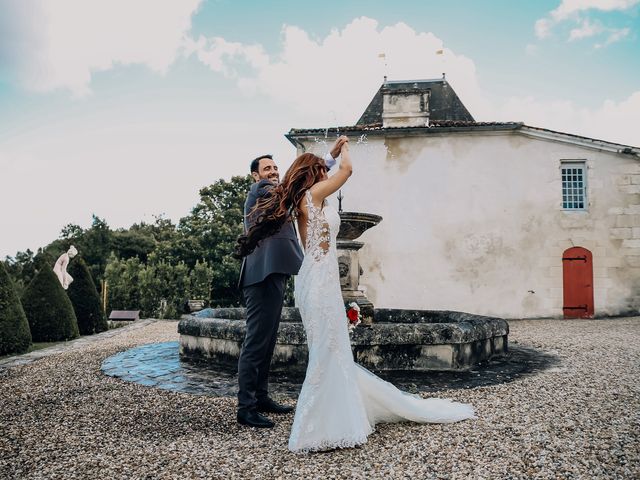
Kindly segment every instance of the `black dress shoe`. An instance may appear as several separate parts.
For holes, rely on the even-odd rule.
[[[279,404],[270,398],[267,398],[263,400],[259,400],[256,406],[256,410],[259,412],[273,413],[278,414],[284,414],[292,412],[294,409],[294,407]]]
[[[242,410],[238,410],[237,416],[237,420],[240,424],[249,426],[257,428],[273,428],[275,424],[268,418],[262,415],[255,410],[250,410],[244,409]]]

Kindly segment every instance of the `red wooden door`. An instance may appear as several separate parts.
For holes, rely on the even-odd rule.
[[[592,255],[590,251],[581,247],[573,247],[568,249],[564,252],[562,260],[563,266],[563,306],[564,318],[593,318],[594,314],[593,285],[593,270]]]

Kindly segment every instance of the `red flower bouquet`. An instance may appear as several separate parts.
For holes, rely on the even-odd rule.
[[[355,327],[361,323],[361,317],[360,308],[358,304],[352,301],[347,307],[347,311],[348,327],[351,332]]]

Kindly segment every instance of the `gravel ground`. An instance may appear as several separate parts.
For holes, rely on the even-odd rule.
[[[219,478],[489,478],[640,478],[640,318],[568,321],[540,320],[511,322],[510,341],[559,356],[560,364],[541,373],[504,384],[461,390],[449,390],[433,394],[474,404],[479,419],[450,425],[380,424],[366,445],[359,448],[306,455],[292,455],[286,448],[293,415],[278,416],[276,428],[264,431],[239,427],[235,420],[235,398],[199,396],[150,388],[106,376],[100,371],[101,361],[114,353],[140,344],[177,340],[176,322],[157,322],[94,342],[23,365],[0,370],[0,478],[158,478],[162,479]]]

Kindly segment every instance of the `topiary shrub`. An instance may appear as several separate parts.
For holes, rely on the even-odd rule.
[[[19,298],[16,292],[12,281],[6,270],[4,263],[0,261],[0,356],[15,353],[23,353],[28,349],[32,341],[29,325]]]
[[[79,336],[78,323],[70,300],[52,269],[49,265],[39,264],[40,269],[25,291],[22,302],[31,331],[33,341],[43,342],[68,340]]]
[[[69,263],[68,271],[74,280],[69,287],[67,291],[69,298],[72,303],[77,320],[80,334],[87,335],[108,330],[108,326],[105,314],[102,310],[101,305],[100,298],[88,268],[86,264],[82,258],[77,257]]]

